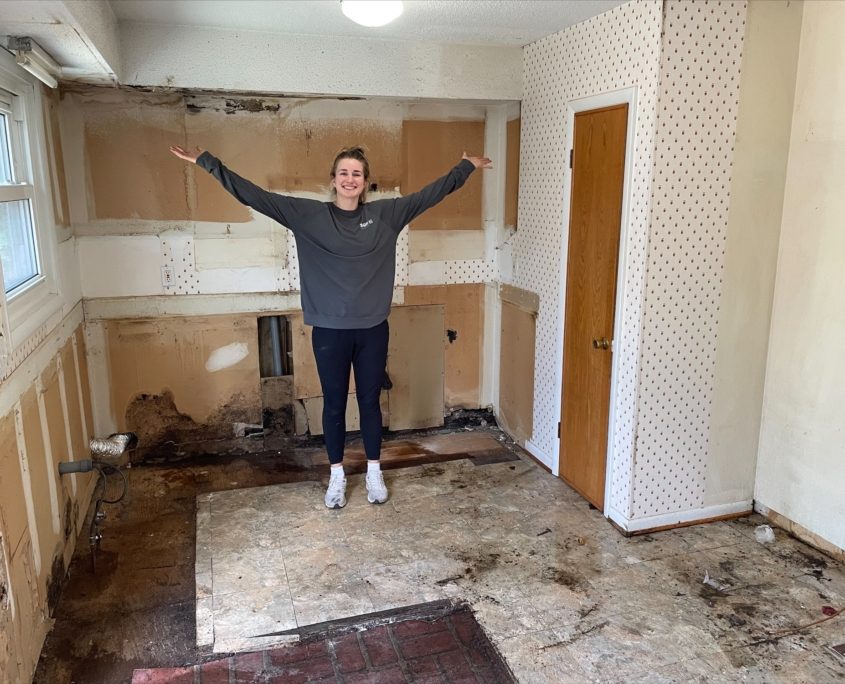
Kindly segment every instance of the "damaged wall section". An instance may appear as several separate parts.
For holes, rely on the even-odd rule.
[[[248,293],[297,293],[299,285],[298,260],[290,232],[241,205],[201,169],[172,157],[168,148],[172,144],[209,149],[236,172],[273,191],[327,200],[331,161],[342,146],[363,144],[371,161],[371,197],[395,197],[421,188],[456,165],[462,153],[483,154],[489,137],[487,115],[498,106],[456,102],[416,102],[382,99],[289,98],[202,92],[148,92],[140,89],[75,86],[63,90],[60,112],[70,186],[71,212],[79,249],[86,309],[108,299],[114,306],[103,319],[103,366],[99,377],[110,378],[109,395],[98,401],[98,424],[139,431],[142,445],[231,437],[234,423],[262,424],[262,406],[279,419],[292,391],[296,403],[283,422],[294,422],[294,433],[320,433],[321,392],[307,340],[302,340],[307,360],[294,369],[293,388],[278,380],[260,379],[255,330],[258,311],[248,303]],[[439,425],[445,407],[479,408],[483,338],[483,284],[495,278],[495,264],[485,231],[490,216],[503,216],[504,208],[491,211],[488,178],[505,170],[474,174],[462,190],[413,222],[398,242],[394,304],[445,306],[446,328],[455,331],[451,343],[439,334],[428,370],[436,376],[445,363],[444,389],[428,398],[434,403],[425,409]],[[194,294],[192,315],[133,315],[134,297],[165,299],[175,294]],[[210,375],[205,365],[214,346],[245,345],[246,353],[238,364]],[[240,329],[207,316],[203,296],[235,295],[226,311],[241,312]],[[503,141],[518,132],[518,119],[497,116],[490,120]],[[391,425],[401,391],[394,389],[384,406],[385,422]],[[418,424],[421,419],[414,409],[399,423]],[[516,178],[507,176],[506,193],[516,196]],[[351,401],[350,428],[358,423],[355,402]],[[410,272],[410,261],[423,268],[420,278]],[[517,152],[507,167],[518,169]],[[499,192],[494,202],[506,202]]]
[[[103,321],[106,363],[110,380],[109,401],[119,429],[137,432],[141,449],[173,444],[233,439],[240,425],[263,425],[269,409],[274,415],[288,413],[293,423],[293,435],[321,435],[322,393],[311,347],[311,328],[302,323],[302,313],[282,312],[290,322],[293,372],[290,376],[261,378],[257,315],[181,317]],[[483,286],[457,286],[439,290],[422,288],[411,297],[419,303],[394,306],[389,319],[391,338],[387,367],[393,387],[381,394],[384,425],[394,430],[442,425],[444,416],[444,396],[469,397],[478,404],[481,317],[478,313]],[[351,377],[346,428],[351,431],[359,429],[354,381]],[[446,321],[451,319],[458,333],[450,344]],[[454,384],[444,390],[444,377],[450,377]],[[447,361],[451,364],[451,376],[443,371]]]
[[[120,431],[129,430],[138,433],[140,447],[156,446],[166,442],[180,443],[234,437],[233,426],[238,423],[261,424],[261,416],[257,323],[256,316],[216,316],[212,317],[178,317],[149,320],[118,320],[105,322],[112,410]]]

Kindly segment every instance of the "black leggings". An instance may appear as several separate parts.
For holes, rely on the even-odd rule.
[[[378,325],[365,329],[337,329],[314,327],[312,331],[312,345],[324,398],[323,417],[324,436],[330,464],[340,464],[343,458],[346,428],[345,417],[351,367],[354,371],[357,398],[360,416],[360,427],[366,455],[369,460],[379,460],[380,454],[382,427],[382,417],[379,400],[385,373],[389,333],[387,320]]]

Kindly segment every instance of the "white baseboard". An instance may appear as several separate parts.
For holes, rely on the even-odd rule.
[[[554,471],[552,458],[542,450],[529,440],[525,440],[524,447],[527,451],[539,461],[551,470]]]
[[[725,516],[753,512],[753,499],[706,507],[697,509],[629,519],[614,509],[609,509],[606,516],[624,530],[628,532],[639,532],[676,525],[683,525]]]

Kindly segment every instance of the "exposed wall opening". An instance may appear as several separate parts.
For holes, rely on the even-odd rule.
[[[260,378],[265,378],[285,376],[293,376],[291,325],[287,316],[273,315],[258,318]]]
[[[259,368],[262,400],[262,425],[265,437],[278,437],[283,439],[295,435],[295,396],[293,380],[293,357],[291,327],[289,317],[282,315],[258,317]]]

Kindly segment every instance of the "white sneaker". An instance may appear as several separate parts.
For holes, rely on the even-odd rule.
[[[388,492],[384,480],[382,472],[379,470],[372,472],[368,472],[366,476],[366,487],[368,494],[368,502],[375,504],[381,504],[387,501],[388,497]]]
[[[341,472],[337,475],[332,472],[325,496],[325,506],[331,509],[339,509],[344,507],[347,503],[345,494],[346,488],[346,480],[345,475]]]

